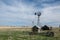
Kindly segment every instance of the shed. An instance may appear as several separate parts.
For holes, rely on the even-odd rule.
[[[39,28],[37,26],[33,26],[32,28],[32,32],[37,33]]]
[[[49,30],[49,27],[47,25],[43,25],[45,26],[41,27],[42,30]]]

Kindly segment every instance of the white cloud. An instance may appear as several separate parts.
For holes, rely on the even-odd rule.
[[[59,18],[60,17],[60,5],[57,6],[50,6],[50,7],[47,7],[42,9],[42,16],[41,16],[41,21],[42,21],[42,23],[50,23],[51,24],[52,23],[52,24],[57,24],[58,22],[60,22],[60,18]],[[55,22],[55,23],[54,22]],[[56,22],[57,22],[57,23]],[[59,25],[59,24],[58,24]]]
[[[0,2],[0,22],[25,22],[29,23],[30,21],[30,24],[33,20],[36,21],[34,14],[34,12],[39,11],[43,12],[42,13],[41,18],[41,23],[46,24],[52,22],[53,23],[54,22],[60,22],[60,17],[59,19],[60,15],[60,10],[59,12],[60,8],[60,5],[55,6],[51,6],[47,4],[41,4],[45,7],[43,8],[39,8],[38,11],[36,7],[33,7],[37,5],[36,2],[34,5],[34,3],[30,5],[28,5],[22,2],[23,1],[18,2],[15,0],[16,1],[12,1],[14,2],[10,5],[5,4],[4,2]],[[40,1],[42,2],[42,0]],[[44,1],[46,0],[43,0]],[[48,1],[49,0],[47,0],[47,1]],[[56,23],[54,23],[54,24],[55,24]]]
[[[1,16],[0,21],[1,23],[5,22],[3,23],[8,22],[21,22],[26,21],[28,24],[28,20],[31,24],[31,22],[34,18],[34,13],[33,15],[34,11],[34,7],[33,6],[29,6],[25,4],[21,3],[18,3],[16,2],[11,5],[7,5],[2,2],[2,5],[0,5],[0,18]],[[15,4],[16,4],[16,5],[15,6]]]

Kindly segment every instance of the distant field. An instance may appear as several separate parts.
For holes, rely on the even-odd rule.
[[[52,30],[55,34],[55,36],[53,37],[49,37],[38,35],[29,35],[29,32],[31,32],[31,28],[26,27],[28,28],[24,27],[26,28],[22,27],[18,28],[20,27],[16,28],[18,27],[0,27],[0,40],[60,40],[60,33],[59,28],[53,28],[53,30]]]
[[[1,28],[0,26],[0,30],[5,31],[31,31],[31,27],[10,27],[6,26],[4,27],[3,25]]]

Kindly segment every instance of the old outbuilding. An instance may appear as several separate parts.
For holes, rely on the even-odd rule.
[[[33,26],[32,28],[32,32],[37,33],[38,33],[38,29],[40,29],[36,26]]]
[[[43,25],[45,26],[41,27],[41,30],[49,30],[49,27],[47,25]]]

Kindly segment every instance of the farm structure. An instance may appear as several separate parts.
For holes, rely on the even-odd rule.
[[[44,27],[39,26],[42,25],[38,22],[40,22],[40,19],[39,19],[41,15],[41,12],[36,13],[34,14],[38,16],[37,23],[38,26],[34,25],[32,28],[32,32],[30,34],[40,34],[41,33],[42,34],[44,35],[44,33],[46,37],[47,36],[53,37],[54,36],[54,32],[52,31],[52,27],[49,28],[47,25],[42,26]],[[48,32],[41,32],[41,30],[45,31],[46,30]],[[37,32],[39,31],[37,30],[40,29],[40,33]],[[38,28],[39,27],[41,28]]]

